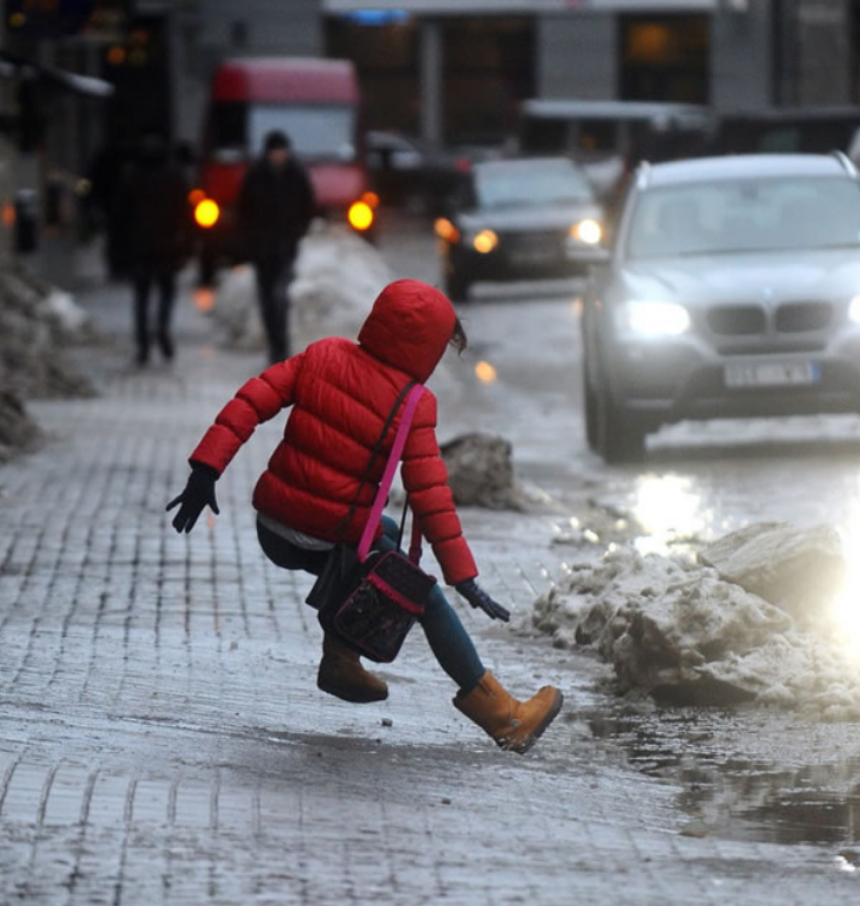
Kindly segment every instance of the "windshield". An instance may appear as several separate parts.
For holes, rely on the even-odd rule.
[[[262,152],[266,134],[275,128],[286,132],[290,137],[296,155],[303,160],[331,159],[341,161],[353,161],[356,157],[355,139],[356,111],[349,105],[311,105],[267,104],[249,105],[238,103],[219,103],[214,106],[211,119],[213,146],[215,153],[223,156],[238,153],[244,156],[253,156]]]
[[[572,201],[587,201],[592,199],[592,191],[586,179],[572,166],[551,166],[533,167],[486,167],[475,171],[475,191],[480,207],[529,206],[538,206],[550,204],[561,204]]]
[[[633,259],[745,252],[814,249],[850,246],[860,248],[860,187],[852,180],[833,177],[794,177],[729,180],[662,188],[644,192],[638,200],[628,234],[627,255]]]

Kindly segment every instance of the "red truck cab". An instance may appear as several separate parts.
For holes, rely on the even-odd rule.
[[[360,130],[360,94],[354,67],[350,61],[328,59],[282,57],[225,60],[214,73],[205,124],[200,175],[195,214],[200,236],[201,278],[209,283],[219,262],[236,261],[241,248],[236,231],[235,211],[241,185],[250,163],[261,154],[265,136],[272,129],[281,129],[290,136],[294,154],[307,170],[313,186],[319,212],[325,216],[345,218],[361,233],[371,230],[374,219]]]

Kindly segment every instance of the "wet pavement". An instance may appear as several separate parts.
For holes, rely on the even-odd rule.
[[[585,451],[578,411],[576,308],[566,295],[530,300],[484,297],[466,311],[477,357],[456,362],[439,377],[441,440],[476,426],[511,437],[520,475],[556,496],[558,508],[528,515],[465,510],[462,518],[488,590],[512,607],[518,627],[492,626],[466,607],[459,608],[489,667],[517,694],[552,681],[566,692],[566,710],[532,753],[522,758],[499,751],[450,705],[452,690],[417,633],[398,661],[381,670],[393,689],[388,702],[357,708],[324,696],[313,686],[320,634],[303,599],[310,582],[268,565],[258,549],[248,497],[281,425],[262,426],[217,485],[221,515],[183,539],[174,534],[162,506],[184,483],[186,455],[226,398],[262,364],[257,354],[226,352],[214,342],[210,323],[184,292],[178,313],[178,361],[140,373],[129,367],[126,290],[88,291],[81,300],[116,343],[72,354],[102,388],[99,399],[31,406],[49,436],[43,449],[0,470],[0,903],[90,904],[95,903],[654,903],[844,903],[856,901],[858,733],[852,725],[821,725],[780,713],[661,709],[614,698],[606,667],[591,655],[558,650],[526,631],[531,604],[558,572],[566,551],[551,540],[570,517],[594,528],[595,548],[611,533],[628,534],[640,482],[673,475],[708,499],[697,469],[720,471],[711,459],[682,458],[638,471],[605,468]],[[740,484],[691,510],[743,521],[755,506]],[[406,267],[424,237],[409,235],[383,251]],[[830,487],[815,454],[809,487],[821,494]],[[842,512],[849,513],[850,456],[844,456]],[[494,379],[481,380],[474,368],[481,359],[494,366]],[[784,475],[799,461],[786,457]]]

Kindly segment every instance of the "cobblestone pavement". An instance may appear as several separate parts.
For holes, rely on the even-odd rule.
[[[618,751],[589,737],[575,711],[600,702],[593,683],[600,667],[460,609],[487,662],[515,693],[526,694],[542,681],[556,682],[565,692],[569,707],[533,752],[523,758],[500,752],[450,705],[452,689],[417,632],[397,662],[380,671],[393,687],[387,703],[356,707],[322,695],[314,685],[320,633],[303,599],[310,582],[272,567],[257,548],[248,494],[281,425],[263,426],[217,485],[222,515],[181,538],[170,527],[163,506],[185,483],[187,454],[226,398],[261,365],[258,355],[228,353],[208,345],[208,324],[184,296],[179,314],[179,361],[140,373],[125,367],[132,351],[124,345],[76,354],[103,389],[99,399],[32,406],[49,435],[44,448],[0,471],[0,903],[91,904],[567,903],[660,904],[675,903],[806,904],[856,901],[856,877],[836,868],[829,849],[687,837],[674,783],[633,772]],[[549,544],[550,518],[465,511],[462,516],[488,588],[522,617],[559,564]],[[128,314],[125,296],[102,290],[83,299],[104,327],[124,331]]]

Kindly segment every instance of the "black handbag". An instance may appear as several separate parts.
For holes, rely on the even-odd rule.
[[[370,550],[405,442],[417,402],[424,388],[412,381],[399,396],[378,440],[346,521],[350,521],[359,494],[392,421],[405,395],[406,404],[385,470],[357,548],[343,543],[337,543],[330,553],[325,566],[308,596],[307,603],[318,608],[318,618],[325,631],[335,634],[358,653],[376,662],[390,662],[395,659],[410,629],[423,613],[426,600],[437,580],[420,569],[421,535],[417,521],[413,519],[412,538],[408,556],[399,550],[384,552]],[[398,549],[402,538],[408,501],[405,502],[398,541]]]

